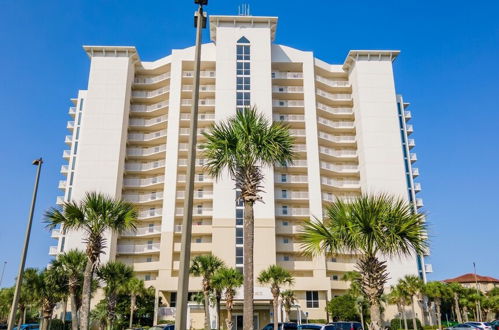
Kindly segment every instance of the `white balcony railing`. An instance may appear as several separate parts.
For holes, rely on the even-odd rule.
[[[191,128],[180,128],[179,132],[181,136],[182,135],[189,135],[191,130],[189,129]],[[200,135],[204,132],[206,132],[209,130],[206,128],[198,128],[197,130],[197,134]]]
[[[358,165],[350,164],[344,164],[340,165],[329,163],[330,162],[321,161],[321,168],[335,172],[347,172],[351,173],[358,172]]]
[[[128,171],[147,171],[155,169],[164,167],[165,165],[165,161],[163,160],[157,160],[159,161],[154,161],[145,163],[127,162],[125,165],[125,170]]]
[[[288,207],[279,206],[276,209],[276,215],[281,216],[308,216],[310,215],[309,208]]]
[[[157,226],[140,227],[135,230],[136,231],[130,230],[126,231],[121,234],[123,236],[145,236],[149,235],[158,234],[161,232],[161,227],[156,225]]]
[[[200,207],[194,207],[193,210],[193,214],[194,216],[198,215],[205,216],[211,216],[213,212],[212,213],[212,208],[206,207],[198,208]],[[175,210],[176,217],[177,216],[182,216],[184,211],[185,210],[181,207],[177,207]]]
[[[336,149],[320,146],[319,149],[320,153],[335,157],[356,157],[357,155],[357,151],[352,149]]]
[[[321,177],[321,182],[322,184],[338,188],[356,188],[360,187],[360,184],[358,180],[349,180],[335,179],[327,177]]]
[[[65,159],[69,159],[71,155],[71,150],[64,150],[63,153],[63,158]]]
[[[304,105],[304,101],[302,100],[272,100],[272,103],[273,107],[303,107]]]
[[[404,117],[406,120],[407,121],[411,119],[412,117],[411,111],[404,111]]]
[[[303,93],[304,90],[302,86],[273,86],[272,88],[272,92],[275,93]]]
[[[167,101],[164,101],[149,105],[137,104],[133,104],[131,107],[131,112],[142,113],[148,113],[167,108],[169,106],[169,102]]]
[[[148,156],[167,151],[166,150],[166,144],[162,144],[162,145],[146,148],[127,148],[127,156]]]
[[[318,117],[318,123],[325,125],[334,129],[353,129],[354,127],[354,122],[352,121],[333,121],[322,117]]]
[[[133,245],[117,244],[117,252],[123,254],[145,253],[152,252],[158,252],[160,249],[160,243],[151,243],[153,244]]]
[[[201,106],[214,106],[215,104],[215,99],[199,99],[198,105]],[[192,104],[192,99],[182,99],[181,101],[181,105],[184,106],[191,106]]]
[[[351,94],[335,94],[324,91],[320,89],[316,89],[317,96],[318,95],[324,97],[330,100],[337,101],[347,101],[352,99],[352,98]]]
[[[64,174],[67,174],[69,170],[69,166],[67,165],[62,165],[61,168],[60,172]]]
[[[196,166],[204,166],[206,164],[207,160],[203,158],[196,158],[196,163],[195,161]],[[178,159],[178,166],[187,166],[187,159],[183,158],[182,159]]]
[[[335,135],[319,131],[319,138],[321,138],[328,141],[336,143],[355,143],[356,139],[357,138],[353,135]]]
[[[166,80],[170,78],[170,73],[168,72],[155,76],[139,76],[135,77],[134,82],[136,84],[152,84],[160,82]]]
[[[306,175],[298,175],[280,174],[276,173],[275,176],[275,182],[280,183],[307,183],[308,181],[308,176]]]
[[[205,70],[207,71],[200,71],[200,77],[203,78],[214,78],[216,77],[216,73],[215,71],[211,71]],[[194,76],[194,72],[192,71],[183,71],[183,77],[191,78]]]
[[[307,191],[278,191],[276,190],[275,194],[275,198],[278,199],[289,199],[291,200],[296,199],[308,199],[309,195]]]
[[[56,246],[50,246],[49,249],[49,255],[52,256],[56,256],[58,253],[58,247]]]
[[[419,183],[414,183],[414,188],[415,192],[420,192],[422,188],[421,189],[421,184]]]
[[[340,194],[336,195],[331,193],[322,193],[322,199],[325,201],[330,202],[334,202],[338,200],[342,200],[344,202],[353,202],[357,197],[358,199],[358,195],[346,195]]]
[[[419,176],[419,169],[414,167],[412,169],[412,176],[415,177]]]
[[[215,118],[215,114],[211,113],[199,113],[198,116],[198,121],[213,121]],[[186,113],[181,113],[180,115],[180,119],[183,120],[190,120],[191,116],[190,114]]]
[[[157,184],[164,183],[164,177],[165,176],[161,175],[160,176],[156,176],[148,178],[142,178],[144,179],[138,178],[125,178],[124,181],[124,186],[127,187],[145,187]]]
[[[297,167],[306,167],[307,165],[307,161],[303,159],[297,159],[299,160],[294,160],[293,163],[289,163],[285,165],[287,166],[281,166],[279,165],[275,167],[281,167],[279,168],[286,167],[292,167],[290,168]]]
[[[423,199],[419,198],[416,198],[416,204],[418,208],[421,207],[423,207],[424,206]]]
[[[132,97],[137,98],[152,98],[165,94],[169,92],[169,86],[167,86],[151,91],[137,91],[137,90],[132,92]]]
[[[305,129],[289,129],[289,131],[290,135],[295,136],[303,137],[307,134],[306,133]]]
[[[350,87],[350,83],[347,81],[336,80],[327,78],[318,75],[317,74],[316,79],[318,82],[321,82],[331,87]]]
[[[69,112],[69,115],[73,116],[73,118],[76,113],[76,108],[75,106],[71,106],[69,109],[68,114]]]
[[[193,193],[194,200],[195,199],[212,199],[213,197],[213,191],[209,191],[201,190],[203,191],[197,190],[196,189]],[[177,191],[176,196],[177,199],[184,199],[185,197],[185,191]]]
[[[415,153],[410,153],[410,161],[412,162],[416,162],[417,160],[417,154]]]
[[[210,183],[214,181],[212,177],[202,174],[196,174],[195,177],[195,182],[199,183],[202,182],[206,182]],[[183,175],[177,175],[177,182],[186,182],[186,175],[181,174]]]
[[[164,130],[162,130],[150,133],[129,133],[128,135],[128,139],[129,141],[138,142],[145,142],[164,137],[166,137],[167,131],[165,128]]]
[[[272,78],[275,79],[303,79],[303,73],[299,72],[283,72],[276,71],[272,72]]]
[[[71,130],[74,128],[75,124],[75,122],[73,121],[68,121],[67,124],[67,128]]]
[[[293,122],[302,122],[305,120],[305,116],[303,115],[295,115],[279,114],[275,114],[273,115],[273,119],[274,121]]]
[[[353,110],[352,108],[344,107],[331,107],[319,102],[317,104],[317,108],[326,112],[336,115],[351,115],[353,114]]]
[[[163,192],[151,192],[153,193],[139,194],[125,194],[122,196],[125,201],[136,203],[143,203],[153,201],[161,200],[163,197]]]
[[[132,126],[146,126],[144,127],[152,126],[157,124],[166,122],[167,120],[167,115],[163,115],[150,119],[134,118],[130,119],[129,125]]]
[[[146,219],[154,217],[158,217],[162,215],[162,208],[153,208],[151,209],[138,211],[138,218],[141,219]]]
[[[199,91],[202,92],[214,92],[216,88],[215,89],[215,85],[200,85],[199,87]],[[183,85],[182,87],[182,91],[184,91],[189,92],[193,90],[193,85]]]

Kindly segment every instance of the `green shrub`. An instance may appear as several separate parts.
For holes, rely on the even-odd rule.
[[[173,320],[160,320],[156,323],[159,324],[175,324],[175,321]]]
[[[327,322],[327,320],[323,319],[310,319],[309,318],[308,323],[324,324],[328,323]],[[302,321],[304,321],[303,318]]]
[[[403,319],[394,318],[396,319],[392,319],[390,323],[390,328],[393,329],[404,329],[404,323]],[[413,319],[407,319],[408,330],[409,329],[413,329]],[[417,326],[418,330],[423,330],[423,328],[419,319],[416,319]]]

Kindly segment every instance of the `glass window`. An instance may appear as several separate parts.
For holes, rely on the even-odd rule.
[[[152,275],[149,274],[145,275],[145,279],[144,277],[145,281],[147,281],[151,280],[151,276]]]
[[[283,226],[288,226],[289,225],[288,221],[283,221]]]
[[[281,174],[281,182],[285,182],[283,183],[287,182],[287,175],[285,174]]]
[[[171,292],[170,295],[170,307],[176,307],[177,293],[175,292]]]
[[[319,307],[318,292],[319,291],[306,291],[306,307],[309,308],[317,308]]]
[[[195,241],[195,243],[202,243],[202,238],[196,238]]]
[[[237,228],[236,229],[236,244],[243,244],[243,228],[239,228],[241,227]]]
[[[146,260],[146,262],[152,262],[152,257],[147,257]]]
[[[282,190],[281,193],[282,198],[288,198],[287,190]]]
[[[288,238],[284,238],[283,241],[284,244],[288,244],[289,243],[289,239]]]
[[[338,275],[334,275],[333,274],[332,279],[337,281],[338,279],[339,281]]]
[[[78,149],[78,142],[75,142],[73,152],[73,154],[76,154]]]
[[[282,214],[284,215],[288,215],[288,206],[282,206]]]
[[[289,256],[283,256],[283,260],[285,261],[289,261],[290,260]]]
[[[243,209],[236,209],[236,219],[243,219],[244,211]]]

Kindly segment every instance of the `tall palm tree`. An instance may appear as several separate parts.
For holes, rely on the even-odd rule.
[[[417,329],[416,315],[415,308],[417,296],[421,293],[424,284],[422,280],[418,276],[412,275],[407,275],[399,281],[404,290],[406,291],[409,296],[411,300],[412,317],[413,325],[413,329]]]
[[[270,285],[272,296],[273,294],[274,326],[274,330],[278,330],[278,302],[280,294],[280,290],[282,286],[287,285],[293,285],[294,281],[293,277],[290,272],[281,267],[277,265],[270,265],[267,269],[263,270],[259,275],[257,279],[259,283],[264,284]]]
[[[292,306],[296,303],[296,298],[293,290],[285,290],[280,293],[281,298],[285,313],[285,322],[289,322],[290,320],[290,314]]]
[[[116,316],[116,307],[119,293],[126,291],[126,286],[128,282],[133,276],[133,268],[118,261],[110,261],[97,269],[97,275],[99,279],[105,283],[104,292],[107,300],[108,320],[109,320],[108,324],[111,329],[113,327]]]
[[[447,286],[450,290],[452,295],[453,301],[454,311],[456,315],[457,320],[458,324],[463,322],[459,300],[459,296],[463,293],[464,289],[461,285],[461,284],[454,282],[446,284]]]
[[[423,287],[423,292],[428,298],[434,302],[436,310],[437,321],[438,323],[438,328],[440,329],[442,328],[441,323],[441,308],[442,300],[447,299],[451,297],[451,293],[449,289],[446,285],[441,282],[435,281],[427,283]]]
[[[117,233],[136,228],[137,214],[133,204],[109,197],[103,194],[95,192],[88,192],[82,200],[78,202],[72,201],[64,203],[61,208],[52,208],[45,213],[45,218],[49,228],[53,228],[60,225],[67,231],[78,230],[82,230],[86,235],[83,242],[86,243],[86,248],[87,262],[84,273],[84,279],[82,291],[82,301],[80,326],[81,330],[89,330],[89,324],[90,302],[91,297],[93,274],[100,260],[100,256],[103,252],[106,245],[106,240],[103,234],[107,231],[112,231]]]
[[[83,283],[83,275],[87,262],[87,258],[84,252],[74,249],[58,256],[58,257],[52,264],[56,267],[60,267],[65,274],[68,281],[67,286],[71,304],[71,308],[72,330],[78,330],[78,310],[81,304],[81,291]]]
[[[341,253],[347,251],[363,254],[357,262],[357,268],[361,276],[359,280],[360,287],[370,306],[371,314],[371,328],[377,329],[381,328],[381,320],[380,301],[388,276],[386,261],[381,261],[380,256],[389,257],[423,253],[428,246],[424,237],[426,228],[422,214],[414,213],[412,206],[403,200],[384,194],[379,195],[363,195],[349,203],[339,200],[326,206],[324,221],[313,219],[305,222],[301,239],[304,252],[313,255],[319,255],[325,253]]]
[[[190,273],[195,276],[202,277],[202,285],[204,298],[205,318],[205,329],[211,329],[209,317],[210,294],[213,288],[212,283],[212,278],[217,270],[224,266],[224,262],[219,258],[213,255],[209,254],[210,255],[204,255],[196,256],[192,261],[190,269]]]
[[[217,270],[213,276],[212,281],[213,286],[215,290],[220,292],[220,293],[224,292],[225,303],[227,312],[226,323],[227,329],[231,330],[233,326],[232,317],[232,313],[234,297],[236,293],[236,289],[242,286],[243,282],[243,275],[237,270],[233,268],[222,267]]]
[[[405,306],[410,305],[410,300],[406,291],[405,291],[403,286],[399,284],[391,287],[391,291],[387,296],[387,301],[391,304],[396,305],[400,315],[402,316],[404,323],[404,329],[407,330],[408,328],[407,319],[405,310]]]
[[[264,179],[263,167],[271,167],[277,164],[283,165],[292,162],[294,155],[292,151],[293,140],[287,127],[279,123],[271,123],[264,115],[259,113],[254,108],[241,110],[234,116],[225,121],[214,125],[209,132],[203,134],[208,139],[204,146],[207,163],[206,168],[209,174],[216,178],[220,178],[226,169],[235,183],[236,189],[241,190],[240,198],[244,205],[244,245],[243,249],[244,257],[244,297],[243,316],[244,330],[253,330],[253,307],[254,285],[253,255],[254,241],[254,204],[263,198],[259,195],[263,190],[262,183]]]
[[[126,291],[130,296],[130,313],[129,328],[132,328],[133,322],[133,315],[136,308],[136,301],[137,297],[143,296],[145,294],[146,290],[144,283],[144,281],[135,277],[131,277],[133,278],[129,279],[125,286],[126,287]]]

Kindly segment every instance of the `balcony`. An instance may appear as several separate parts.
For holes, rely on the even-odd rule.
[[[73,136],[71,135],[66,135],[65,138],[65,142],[64,140],[65,144],[66,144],[70,146],[72,145],[73,140]]]
[[[189,147],[188,143],[179,143],[179,149],[177,150],[182,151],[187,151],[188,149],[188,145]],[[199,143],[196,148],[197,151],[203,151],[203,149],[201,149]]]
[[[413,163],[417,161],[417,157],[416,153],[410,153],[410,159],[411,163]]]
[[[425,265],[424,269],[425,273],[432,273],[433,271],[432,264],[425,264],[424,267]]]
[[[338,173],[356,173],[360,170],[358,170],[358,165],[350,164],[345,164],[339,165],[321,161],[320,165],[322,169]]]
[[[202,208],[197,207],[193,207],[193,216],[212,216],[213,211],[211,207],[200,207]],[[177,207],[175,210],[175,215],[178,216],[183,216],[184,212],[184,211],[183,207]]]
[[[158,75],[150,77],[151,76],[139,76],[135,77],[134,82],[134,84],[139,85],[155,84],[170,79],[170,72],[169,72]]]
[[[126,231],[121,234],[121,236],[126,237],[141,237],[146,236],[157,235],[161,233],[161,227],[159,226],[150,226],[146,227],[140,227],[138,228],[134,231]]]
[[[285,269],[293,271],[304,270],[310,270],[314,268],[314,266],[313,261],[289,261],[279,260],[278,259],[277,264]]]
[[[296,115],[278,114],[274,114],[273,116],[273,120],[279,122],[304,122],[305,118],[305,116],[303,115]]]
[[[348,81],[338,80],[331,79],[323,77],[319,75],[316,76],[316,81],[320,82],[330,87],[335,88],[347,88],[351,87],[351,85]]]
[[[346,102],[350,102],[352,101],[352,97],[351,94],[339,94],[335,93],[335,94],[324,91],[320,89],[316,89],[316,94],[331,101],[339,102],[337,101]]]
[[[135,99],[152,99],[168,93],[169,93],[170,86],[166,86],[155,90],[149,91],[136,90],[132,91],[132,98]]]
[[[419,183],[414,183],[414,190],[416,193],[421,191],[422,187],[421,189],[421,184]]]
[[[308,200],[309,196],[308,192],[306,191],[277,191],[276,189],[275,195],[275,199],[290,200]]]
[[[73,106],[69,108],[68,114],[74,118],[76,114],[76,108],[77,107]]]
[[[162,124],[167,122],[167,118],[166,114],[161,116],[149,119],[135,118],[130,119],[129,126],[134,127],[143,127],[148,128],[157,125]]]
[[[67,160],[69,160],[71,156],[71,150],[64,150],[63,153],[62,157]]]
[[[412,117],[411,111],[404,111],[404,117],[406,121],[409,121]]]
[[[296,175],[282,174],[276,173],[274,179],[276,183],[280,183],[299,184],[308,184],[308,176],[306,175]]]
[[[198,106],[203,107],[213,107],[215,104],[215,99],[210,99],[207,98],[203,99],[199,99]],[[181,102],[181,106],[192,106],[192,99],[182,99]]]
[[[300,137],[304,137],[306,136],[306,132],[305,129],[289,129],[289,132],[291,136]]]
[[[59,205],[63,205],[65,200],[64,197],[65,196],[57,196],[56,199],[56,204]]]
[[[139,254],[143,253],[147,254],[150,253],[159,252],[160,250],[160,243],[151,243],[153,244],[134,245],[130,245],[118,244],[117,247],[117,252],[120,254]]]
[[[180,135],[185,136],[189,136],[190,134],[190,128],[180,128],[179,133]],[[198,128],[197,131],[197,135],[199,136],[203,134],[201,133],[207,132],[207,129],[205,128]]]
[[[355,144],[356,142],[356,137],[353,135],[336,135],[327,133],[320,131],[319,131],[318,135],[321,139],[337,144]]]
[[[163,160],[158,160],[160,161],[156,161],[145,163],[141,163],[129,162],[125,163],[125,170],[129,172],[144,172],[153,171],[158,172],[155,170],[162,169],[165,167],[165,161]]]
[[[415,140],[413,139],[408,139],[408,143],[409,149],[410,149],[414,148],[416,144],[415,145]]]
[[[67,180],[60,180],[58,186],[59,189],[65,189],[67,185]]]
[[[71,130],[72,131],[74,129],[75,123],[74,121],[68,121],[67,124],[67,129]]]
[[[210,71],[206,70],[204,71],[200,71],[200,78],[215,78],[216,76],[216,72],[214,71]],[[194,72],[192,71],[183,71],[183,72],[182,76],[185,78],[193,78],[194,76]]]
[[[286,164],[286,166],[277,165],[274,167],[279,168],[292,168],[307,167],[307,161],[303,159],[297,159],[299,160],[295,160],[291,163]],[[295,150],[295,152],[300,151],[302,150]]]
[[[303,93],[304,90],[302,86],[273,86],[272,88],[272,92],[275,93],[283,93],[287,94],[292,93]]]
[[[347,203],[355,201],[358,197],[357,195],[347,195],[328,193],[322,193],[322,200],[328,202],[335,202],[338,200],[340,200]]]
[[[145,203],[157,201],[163,199],[163,192],[150,192],[152,193],[138,194],[123,194],[123,200],[134,203]]]
[[[298,252],[302,252],[301,245],[301,243],[294,243],[290,242],[288,243],[282,243],[284,242],[280,239],[276,244],[276,252],[285,252],[289,253]]]
[[[408,135],[412,134],[414,132],[413,125],[409,124],[407,124],[406,127],[406,131]]]
[[[197,234],[195,235],[202,234],[212,234],[212,226],[210,225],[201,225],[193,224],[192,227],[192,234]],[[178,234],[181,233],[182,233],[182,225],[175,225],[174,228],[174,232]]]
[[[212,252],[212,243],[210,242],[198,242],[192,241],[191,244],[191,252],[205,252],[207,253]],[[181,250],[181,243],[174,243],[174,251],[176,252],[180,252]]]
[[[318,123],[333,129],[339,129],[350,130],[354,129],[354,122],[352,121],[333,121],[322,117],[318,117]]]
[[[360,189],[360,184],[358,180],[350,180],[334,179],[326,177],[321,177],[321,182],[323,185],[330,186],[336,188]]]
[[[127,148],[127,156],[132,157],[139,157],[143,156],[144,157],[156,155],[160,153],[164,153],[166,150],[166,144],[163,144],[158,146],[146,148]]]
[[[137,188],[148,187],[156,185],[163,185],[164,183],[164,178],[163,174],[158,176],[147,178],[142,179],[138,178],[125,178],[123,182],[124,183],[124,187],[133,187]]]
[[[207,199],[213,199],[213,191],[195,190],[193,193],[193,198],[198,200]],[[177,191],[176,196],[177,199],[184,199],[185,197],[185,191]]]
[[[56,246],[50,246],[49,249],[49,255],[52,256],[57,256],[58,252],[58,247]]]
[[[196,158],[195,165],[196,166],[204,166],[206,164],[207,160],[203,158]],[[182,166],[183,167],[187,166],[187,159],[183,158],[182,159],[178,159],[178,163],[177,161],[178,166]]]
[[[419,175],[419,169],[414,167],[412,169],[412,174],[413,178],[418,177]]]
[[[134,113],[142,113],[146,114],[153,113],[157,111],[165,110],[169,105],[169,101],[163,101],[153,104],[149,105],[135,104],[131,105],[131,112]]]
[[[62,165],[61,168],[60,173],[64,174],[68,174],[69,168],[69,166],[67,165]]]
[[[164,138],[166,137],[167,131],[165,128],[164,130],[162,130],[150,133],[129,133],[128,136],[128,141],[133,142],[149,142],[153,141],[157,139]]]
[[[334,107],[328,106],[322,103],[318,102],[316,107],[320,110],[324,111],[333,115],[342,115],[347,116],[353,115],[353,109],[349,107]]]
[[[272,77],[272,79],[303,79],[303,73],[299,72],[283,72],[275,71],[271,73]]]
[[[304,107],[304,101],[302,100],[272,100],[272,106],[275,107]]]
[[[162,216],[162,208],[153,208],[155,209],[143,210],[138,212],[138,219],[148,219]]]
[[[195,183],[200,183],[204,182],[209,183],[213,183],[214,181],[212,177],[202,174],[196,174],[194,179]],[[177,182],[182,182],[180,183],[186,182],[186,175],[182,174],[181,174],[177,176]]]
[[[342,272],[348,272],[355,271],[355,263],[341,262],[334,262],[328,261],[327,263],[326,261],[326,266],[327,270]]]
[[[214,121],[215,119],[215,114],[213,113],[199,113],[198,116],[198,121]],[[190,120],[191,116],[189,113],[181,113],[180,116],[180,120]]]
[[[199,92],[202,93],[214,93],[216,89],[215,86],[216,85],[200,85],[199,88]],[[185,92],[192,92],[193,90],[193,85],[183,85],[182,87],[182,91]]]
[[[308,216],[310,215],[309,208],[291,207],[285,207],[281,206],[276,208],[276,216]]]
[[[416,205],[419,209],[420,208],[424,206],[423,199],[419,198],[416,198]]]
[[[156,271],[160,268],[159,261],[153,261],[149,262],[135,262],[129,265],[133,267],[134,272],[147,272]]]
[[[61,230],[59,229],[53,229],[51,232],[51,238],[57,239],[61,237],[62,235]]]
[[[356,158],[357,156],[357,151],[353,149],[337,149],[320,146],[319,145],[319,149],[320,153],[330,156],[340,158]]]

